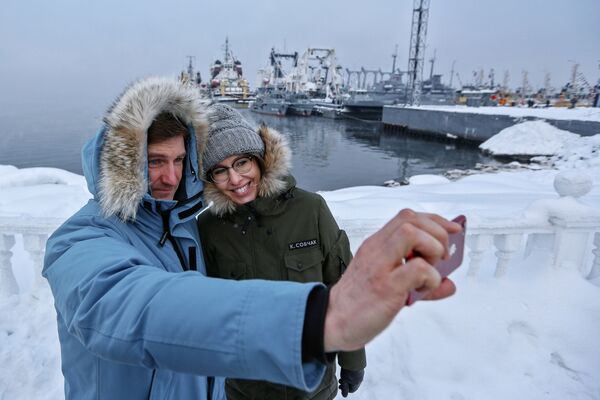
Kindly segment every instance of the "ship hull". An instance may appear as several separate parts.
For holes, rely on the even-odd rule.
[[[285,116],[288,111],[288,105],[284,104],[270,103],[266,103],[258,104],[254,103],[250,108],[251,111],[261,114],[273,115],[278,116]]]
[[[292,115],[304,116],[308,116],[312,115],[313,111],[313,105],[311,104],[291,104],[288,108],[288,113]]]

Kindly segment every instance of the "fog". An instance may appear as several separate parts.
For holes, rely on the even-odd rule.
[[[149,75],[177,75],[187,64],[187,56],[194,56],[194,63],[206,80],[211,62],[222,57],[222,47],[227,35],[235,57],[242,61],[246,78],[255,85],[257,69],[267,66],[269,49],[301,53],[308,47],[336,48],[338,63],[345,68],[359,68],[391,70],[393,53],[398,45],[397,67],[407,69],[413,1],[388,0],[369,2],[343,0],[290,2],[270,0],[255,2],[232,0],[225,2],[207,2],[186,0],[108,1],[99,2],[68,0],[3,0],[0,14],[0,116],[5,118],[29,112],[54,111],[61,115],[68,110],[94,109],[99,116],[128,82]],[[569,81],[572,65],[577,61],[583,74],[592,85],[600,78],[600,52],[597,40],[600,36],[600,2],[593,0],[557,0],[551,1],[431,0],[430,5],[424,73],[429,74],[431,57],[436,54],[435,69],[448,83],[452,63],[464,84],[472,80],[473,71],[483,69],[486,77],[492,67],[496,71],[496,82],[501,82],[507,69],[510,74],[509,86],[520,87],[523,71],[528,71],[532,87],[542,87],[545,73],[550,73],[552,86],[560,87]]]

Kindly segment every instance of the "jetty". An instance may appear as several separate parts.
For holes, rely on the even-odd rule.
[[[600,108],[595,107],[576,108],[572,109],[552,107],[544,108],[504,107],[433,106],[432,106],[383,106],[382,121],[385,130],[400,131],[421,134],[443,139],[456,139],[471,142],[482,143],[504,129],[519,123],[532,120],[543,120],[560,129],[569,131],[584,136],[592,136],[600,133]]]

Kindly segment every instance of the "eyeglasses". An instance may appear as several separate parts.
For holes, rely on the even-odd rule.
[[[253,166],[253,156],[246,155],[238,158],[233,161],[231,167],[219,166],[209,171],[208,176],[214,183],[223,183],[229,181],[229,169],[233,169],[237,174],[243,175],[249,173]]]

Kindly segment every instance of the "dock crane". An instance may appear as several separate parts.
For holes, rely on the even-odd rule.
[[[270,54],[270,62],[273,69],[273,76],[275,79],[284,77],[284,74],[281,61],[284,59],[292,59],[292,67],[296,68],[298,61],[298,52],[290,53],[277,53],[273,47]]]
[[[407,103],[413,105],[419,105],[420,99],[425,47],[429,10],[429,0],[414,0],[413,7],[413,17],[412,21],[408,68]]]

